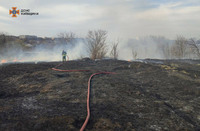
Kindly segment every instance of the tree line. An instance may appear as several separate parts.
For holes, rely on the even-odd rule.
[[[171,44],[165,37],[159,36],[150,36],[151,40],[153,40],[157,44],[159,52],[162,52],[164,59],[199,59],[200,57],[200,39],[198,39],[192,38],[188,39],[182,36],[177,36],[177,38]],[[119,56],[119,52],[118,45],[120,44],[119,41],[115,41],[112,43],[108,44],[107,40],[108,36],[108,32],[104,30],[89,30],[85,38],[85,42],[88,54],[91,59],[100,59],[104,58],[109,55],[110,58],[117,59]],[[63,38],[63,39],[66,43],[70,43],[76,39],[77,37],[75,33],[71,32],[64,32],[64,33],[57,34],[59,38]],[[10,41],[11,41],[7,35],[1,32],[0,37],[0,54],[3,54],[1,53],[6,51],[3,49],[9,45],[6,44]],[[139,50],[137,50],[134,46],[130,48],[130,49],[132,53],[132,57],[133,59],[137,59]],[[23,41],[17,40],[14,44],[19,43],[17,44],[23,46]],[[108,48],[110,44],[111,45],[111,49],[109,52]],[[148,44],[148,40],[145,41],[145,39],[143,40]],[[13,44],[12,44],[8,46],[13,46]]]

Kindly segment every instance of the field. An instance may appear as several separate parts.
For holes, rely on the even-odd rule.
[[[5,131],[16,130],[14,131],[35,130],[61,130],[79,130],[81,127],[87,115],[86,104],[88,80],[91,74],[101,71],[107,71],[114,72],[117,74],[104,74],[95,76],[92,80],[91,85],[91,97],[90,102],[91,114],[89,122],[86,128],[88,131],[92,130],[96,131],[113,130],[119,131],[124,130],[135,131],[148,130],[157,131],[164,130],[168,131],[177,130],[200,130],[200,61],[190,60],[152,60],[150,59],[132,62],[116,60],[96,60],[82,59],[84,60],[69,61],[57,68],[66,70],[77,69],[88,69],[92,71],[84,72],[58,72],[51,69],[60,63],[58,62],[20,63],[4,64],[0,66],[0,130]]]

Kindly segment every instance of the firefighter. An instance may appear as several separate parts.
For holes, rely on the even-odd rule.
[[[62,61],[65,62],[66,60],[66,55],[67,55],[66,51],[63,50],[62,53]]]

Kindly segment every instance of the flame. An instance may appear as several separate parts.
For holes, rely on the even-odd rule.
[[[126,61],[131,62],[130,58],[129,60]]]
[[[0,61],[2,62],[0,63],[6,63],[8,61],[4,59]]]

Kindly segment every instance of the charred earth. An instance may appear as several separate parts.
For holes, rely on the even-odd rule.
[[[149,130],[170,130],[200,130],[200,61],[190,60],[144,60],[132,62],[116,60],[99,60],[95,61],[87,59],[82,60],[69,61],[57,68],[66,70],[77,69],[88,69],[92,71],[84,72],[58,72],[51,69],[60,63],[58,62],[52,62],[26,63],[4,64],[0,66],[0,130],[5,131],[16,130],[14,131],[33,130],[79,130],[81,127],[87,115],[86,104],[88,79],[92,73],[103,71],[115,72],[118,74],[104,74],[95,76],[92,80],[91,85],[91,97],[90,102],[91,115],[86,130],[120,130],[130,130],[134,131]]]

